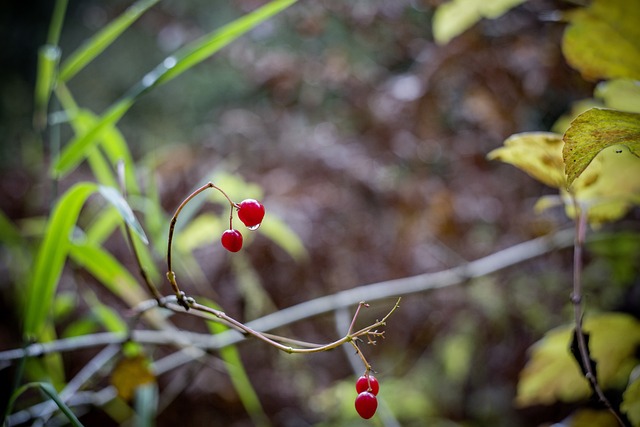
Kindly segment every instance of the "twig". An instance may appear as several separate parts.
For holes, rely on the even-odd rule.
[[[460,284],[468,280],[484,276],[535,258],[551,251],[570,247],[573,243],[574,230],[564,230],[551,235],[538,238],[516,245],[465,265],[442,271],[361,286],[304,302],[278,311],[246,323],[251,328],[262,333],[276,329],[293,323],[354,305],[365,299],[371,302],[387,298],[449,287]],[[218,349],[241,342],[247,337],[243,334],[233,330],[214,335],[201,334],[185,331],[179,333],[158,331],[136,330],[132,334],[132,340],[145,344],[162,344],[180,346],[191,345],[206,349]],[[14,360],[30,356],[38,356],[54,352],[62,352],[122,342],[127,338],[125,333],[99,333],[43,343],[35,343],[23,348],[0,352],[0,360]],[[158,306],[154,299],[139,303],[139,308],[147,310]],[[162,300],[166,305],[178,301],[175,296],[167,296]]]
[[[136,248],[131,228],[128,222],[125,221],[125,228],[127,240],[138,267],[139,273],[149,292],[155,299],[160,306],[162,299],[162,295],[157,288],[152,282],[141,262],[140,256]],[[120,161],[117,165],[117,174],[122,195],[125,200],[127,200],[128,194],[126,184],[126,174],[124,162]]]

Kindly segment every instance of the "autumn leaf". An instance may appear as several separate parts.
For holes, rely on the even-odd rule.
[[[433,18],[433,31],[436,42],[440,44],[446,44],[453,38],[462,33],[483,18],[497,18],[512,8],[524,2],[526,0],[452,0],[441,5],[437,8]]]
[[[625,145],[636,156],[640,156],[640,114],[623,112],[605,109],[593,108],[575,118],[563,136],[564,143],[563,156],[566,166],[567,182],[570,186],[584,171],[596,155],[606,147],[617,144]]]
[[[607,147],[599,152],[580,176],[571,184],[571,189],[581,207],[587,210],[589,224],[596,225],[617,220],[626,214],[632,206],[640,204],[640,158],[631,152],[627,146],[618,144]],[[571,217],[575,217],[574,206],[567,200],[566,207],[567,214]],[[561,192],[565,194],[565,199],[570,199],[566,192]]]
[[[620,410],[625,413],[634,426],[640,425],[640,370],[637,366],[631,374],[631,381],[622,396],[622,402],[620,406]]]
[[[602,99],[606,107],[609,108],[627,112],[640,113],[640,81],[628,79],[617,79],[599,83],[596,88],[594,94],[598,98]]]
[[[486,156],[490,160],[499,160],[514,165],[539,181],[554,188],[563,188],[566,182],[562,157],[563,140],[561,135],[547,132],[527,132],[513,135],[504,141],[504,146],[493,150]]]
[[[640,2],[636,0],[595,0],[587,7],[574,10],[568,14],[570,24],[565,31],[562,44],[562,49],[565,57],[570,65],[581,72],[587,80],[621,78],[640,79],[640,15]]]
[[[111,376],[111,383],[116,388],[119,397],[129,402],[133,398],[137,387],[155,382],[155,377],[151,370],[148,359],[143,354],[130,357],[126,357],[120,360],[115,366]]]
[[[585,409],[580,409],[571,414],[571,416],[566,421],[560,424],[569,427],[619,427],[618,422],[611,412],[607,410]]]
[[[582,400],[590,396],[591,390],[587,381],[582,374],[579,366],[570,352],[570,345],[574,326],[560,327],[548,332],[543,338],[531,347],[530,359],[520,374],[515,403],[521,407],[540,404],[547,405],[560,401],[571,402]],[[586,318],[583,327],[584,331],[590,334],[590,355],[596,361],[598,369],[597,375],[599,384],[605,389],[625,387],[629,374],[638,361],[635,357],[635,351],[640,342],[640,322],[632,316],[619,313],[607,313]]]

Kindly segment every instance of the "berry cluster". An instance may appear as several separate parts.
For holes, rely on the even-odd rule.
[[[356,384],[356,391],[358,394],[355,401],[355,406],[356,410],[361,417],[365,419],[369,419],[375,414],[378,404],[376,395],[378,394],[379,388],[379,384],[376,378],[368,373],[366,373],[357,379]]]
[[[250,231],[256,230],[260,225],[265,215],[265,208],[261,203],[253,199],[247,199],[237,204],[232,204],[237,210],[238,217]],[[224,248],[231,252],[237,252],[242,248],[243,242],[243,237],[240,231],[233,228],[230,219],[230,227],[228,230],[224,231],[221,237],[221,243]]]

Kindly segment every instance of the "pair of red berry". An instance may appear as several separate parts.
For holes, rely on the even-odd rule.
[[[373,375],[365,374],[358,378],[356,382],[356,390],[358,394],[355,401],[355,406],[356,410],[361,417],[365,419],[369,419],[375,414],[378,404],[376,395],[378,394],[379,388],[379,384],[377,380]]]
[[[261,203],[253,199],[246,199],[238,204],[233,205],[237,209],[238,217],[245,225],[250,230],[255,230],[260,226],[265,214],[265,208]],[[231,252],[237,252],[242,248],[243,242],[243,237],[239,230],[231,228],[225,231],[224,231],[221,237],[221,243],[224,248]]]

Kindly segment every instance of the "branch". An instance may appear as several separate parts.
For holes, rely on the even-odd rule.
[[[247,323],[246,326],[262,333],[306,319],[358,304],[363,300],[372,301],[449,287],[505,269],[553,251],[570,247],[573,242],[573,230],[564,230],[551,235],[538,238],[516,245],[488,256],[448,270],[366,285],[322,297],[289,307]],[[169,331],[133,330],[131,340],[144,344],[173,345],[178,347],[193,346],[205,349],[219,349],[242,341],[246,338],[241,332],[227,331],[216,335],[200,334],[187,331]],[[60,352],[124,342],[128,335],[124,333],[99,333],[44,343],[36,343],[23,348],[0,352],[0,360],[8,361],[30,356],[38,356],[53,352]],[[140,304],[148,308],[157,306],[157,302],[153,300]]]

